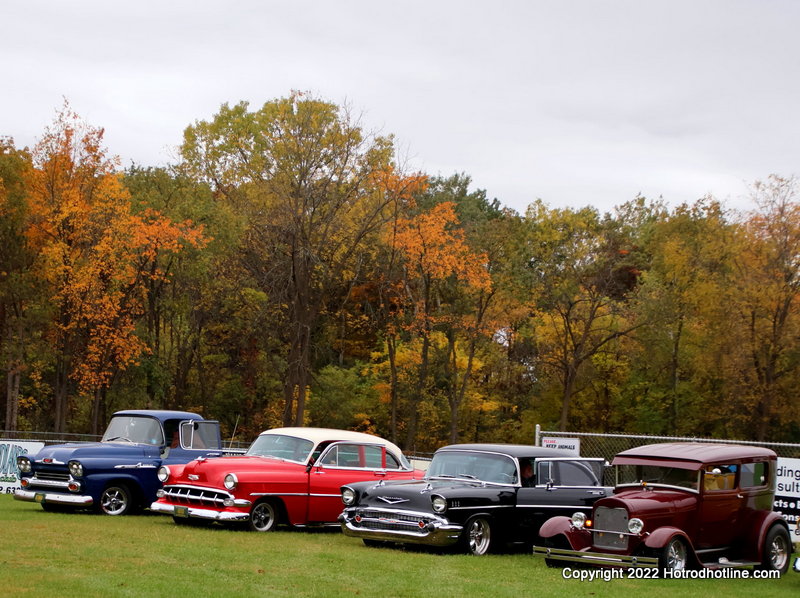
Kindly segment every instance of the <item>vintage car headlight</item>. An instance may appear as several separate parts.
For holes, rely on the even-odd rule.
[[[633,534],[640,534],[644,527],[644,524],[642,520],[638,518],[631,518],[628,523],[628,531]]]
[[[350,488],[345,487],[342,491],[342,500],[344,504],[349,506],[355,503],[356,499],[356,495],[355,491]]]
[[[447,500],[441,496],[436,495],[432,497],[432,507],[435,513],[444,513],[447,509]]]
[[[230,491],[236,489],[238,484],[238,480],[237,476],[233,473],[228,473],[224,478],[223,483],[226,489]]]
[[[73,477],[82,477],[84,473],[82,464],[79,462],[74,460],[68,461],[68,469],[70,473]]]
[[[30,459],[27,457],[18,457],[17,462],[18,469],[22,473],[28,473],[32,470]]]
[[[169,478],[171,474],[170,469],[166,466],[161,466],[157,473],[157,477],[160,482],[165,483]]]
[[[571,521],[574,527],[579,529],[584,527],[586,520],[586,515],[582,512],[577,512],[572,515]]]

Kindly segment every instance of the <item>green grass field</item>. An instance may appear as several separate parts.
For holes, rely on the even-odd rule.
[[[800,575],[791,571],[780,580],[621,580],[584,582],[563,578],[560,570],[547,568],[539,557],[523,554],[476,557],[368,547],[334,530],[304,531],[291,530],[262,534],[218,528],[179,527],[168,517],[150,514],[118,518],[86,514],[45,513],[38,505],[17,502],[4,494],[0,499],[0,596],[91,597],[98,596],[251,597],[278,596],[449,597],[465,596],[510,597],[514,596],[614,598],[631,595],[652,597],[717,596],[751,598],[800,596]]]

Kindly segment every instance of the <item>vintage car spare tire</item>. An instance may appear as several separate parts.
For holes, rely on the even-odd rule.
[[[251,511],[249,521],[249,526],[251,530],[261,532],[275,531],[278,521],[278,512],[274,504],[268,500],[264,500],[254,505]]]
[[[762,554],[762,562],[758,569],[781,571],[781,575],[787,572],[790,564],[790,559],[792,552],[792,545],[790,536],[783,526],[776,524],[771,527],[765,538]]]
[[[120,483],[110,485],[102,492],[99,502],[99,511],[107,515],[117,516],[127,514],[133,511],[135,507],[132,494],[127,485]]]

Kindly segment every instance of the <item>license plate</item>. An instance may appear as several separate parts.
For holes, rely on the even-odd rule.
[[[36,503],[44,503],[45,501],[45,494],[41,493],[36,493],[34,499]]]
[[[178,517],[188,518],[189,516],[189,511],[187,507],[183,506],[176,506],[174,509],[174,515]]]

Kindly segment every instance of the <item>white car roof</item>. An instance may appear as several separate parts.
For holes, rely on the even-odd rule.
[[[316,444],[323,441],[350,441],[382,445],[392,452],[398,455],[403,454],[400,448],[391,442],[380,437],[369,434],[345,430],[323,428],[305,427],[286,427],[282,428],[277,428],[264,431],[258,436],[269,435],[282,435],[291,436],[308,440]]]

